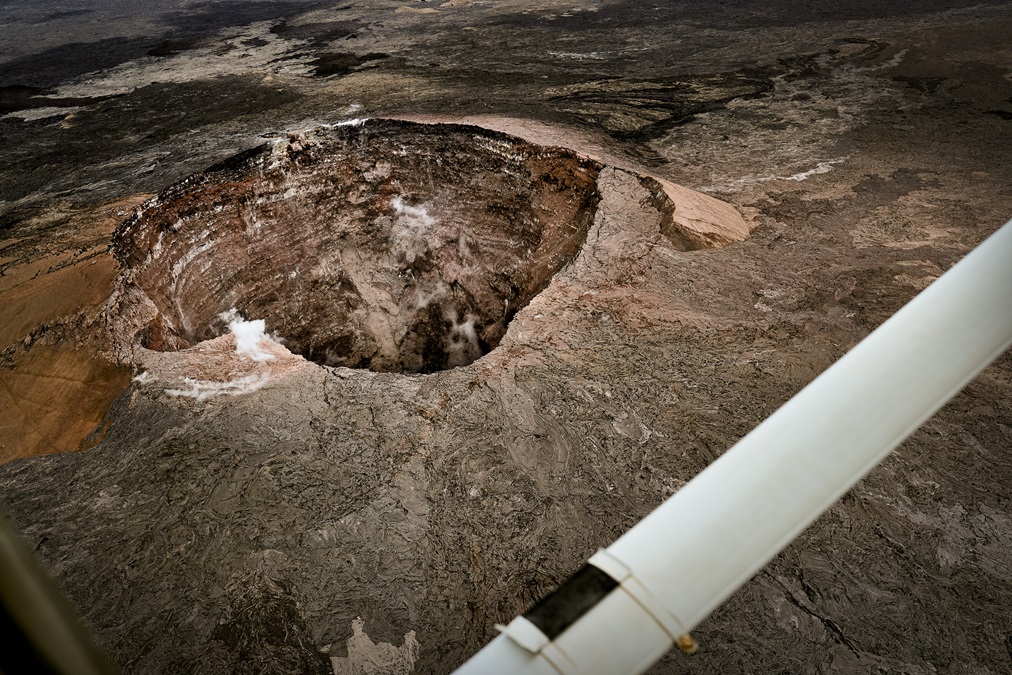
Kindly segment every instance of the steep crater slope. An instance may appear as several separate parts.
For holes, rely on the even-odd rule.
[[[182,350],[227,331],[223,315],[234,308],[248,318],[262,319],[289,349],[321,364],[393,372],[426,373],[468,364],[498,345],[512,316],[546,286],[554,274],[577,255],[595,218],[600,163],[564,149],[543,147],[508,135],[469,126],[376,120],[317,129],[262,145],[181,182],[142,207],[117,230],[113,251],[127,270],[121,280],[127,338],[155,351]]]

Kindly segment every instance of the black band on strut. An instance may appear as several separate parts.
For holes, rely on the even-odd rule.
[[[552,593],[540,601],[523,616],[538,628],[552,641],[619,585],[617,581],[600,569],[588,563],[581,568]]]

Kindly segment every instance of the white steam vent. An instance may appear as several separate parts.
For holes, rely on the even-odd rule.
[[[430,233],[436,221],[429,213],[425,206],[412,206],[405,203],[399,195],[390,202],[396,216],[391,232],[394,250],[402,254],[407,263],[413,263],[428,250]]]
[[[273,359],[273,355],[264,350],[261,346],[261,342],[272,340],[265,332],[266,326],[264,319],[245,320],[235,307],[220,314],[220,318],[228,324],[229,329],[235,337],[236,352],[241,356],[247,357],[255,361],[261,362]]]

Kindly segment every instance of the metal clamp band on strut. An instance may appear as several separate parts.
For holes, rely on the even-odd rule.
[[[687,633],[683,625],[634,574],[630,568],[606,550],[601,549],[579,570],[554,592],[543,599],[524,615],[516,617],[508,626],[496,625],[497,629],[519,646],[532,654],[542,656],[559,675],[580,675],[576,664],[556,642],[556,638],[617,588],[629,596],[651,621],[659,627],[672,643],[688,653],[695,652],[695,642]]]
[[[696,644],[682,624],[633,573],[631,569],[605,549],[600,549],[589,559],[588,563],[600,569],[617,581],[621,590],[627,594],[640,606],[682,651],[692,654],[696,649]]]
[[[517,616],[507,625],[498,624],[494,627],[518,645],[531,653],[542,657],[560,675],[581,675],[575,665],[555,643],[542,632],[540,628],[523,616]]]
[[[514,642],[533,654],[540,654],[562,675],[579,675],[576,666],[556,644],[555,639],[615,589],[620,584],[611,575],[595,566],[586,564],[554,591],[539,602],[524,615],[515,619],[507,626],[497,627]]]

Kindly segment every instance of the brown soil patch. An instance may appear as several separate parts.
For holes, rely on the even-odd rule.
[[[24,457],[77,450],[89,435],[96,431],[113,400],[127,388],[131,378],[130,370],[116,366],[86,350],[37,345],[27,352],[20,352],[14,359],[14,366],[0,369],[0,404],[7,412],[0,423],[0,463]]]
[[[96,251],[93,257],[68,267],[59,267],[65,260],[64,256],[53,256],[16,269],[13,273],[0,278],[8,283],[0,287],[0,301],[4,308],[5,321],[0,324],[0,345],[9,346],[45,324],[70,316],[78,312],[97,309],[108,299],[118,268],[115,258],[105,252]]]
[[[0,277],[0,351],[4,356],[0,368],[0,403],[7,412],[0,421],[0,463],[27,456],[77,450],[100,423],[113,400],[129,386],[130,370],[116,365],[101,351],[107,349],[97,315],[111,294],[119,265],[101,242],[109,240],[123,213],[142,199],[135,196],[73,215],[74,233],[48,247],[48,253],[39,257],[31,222],[21,228],[26,236],[18,236],[1,243],[4,249],[18,252],[25,263],[7,266]]]

